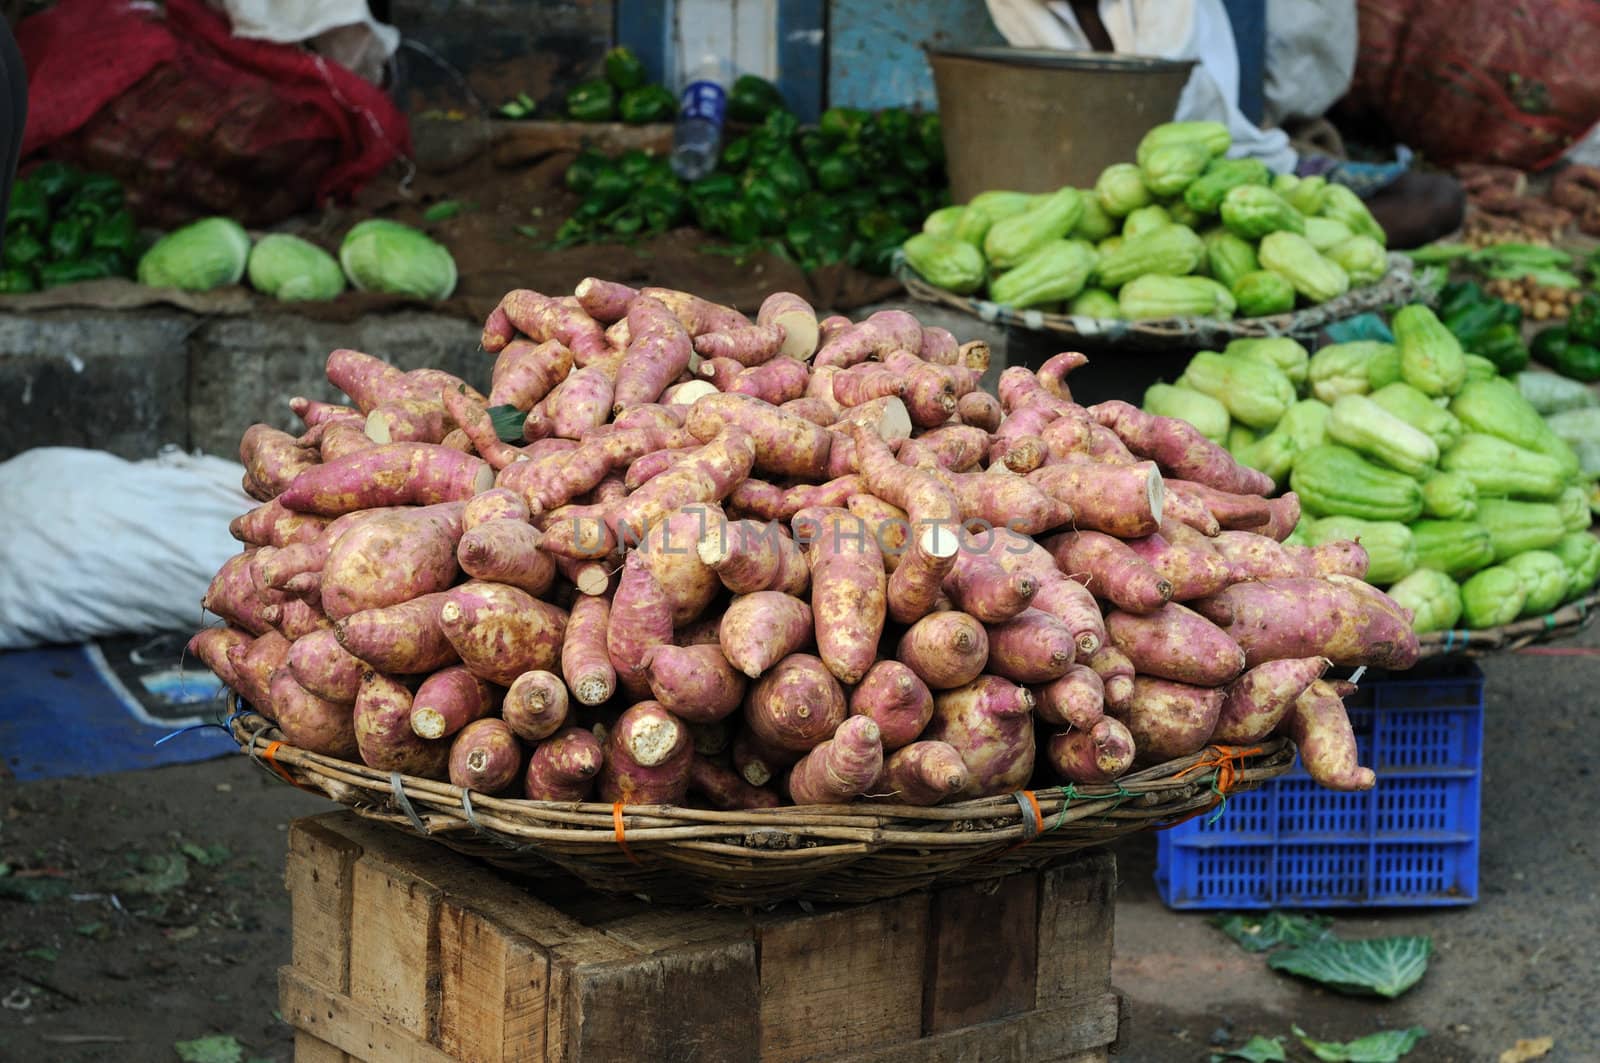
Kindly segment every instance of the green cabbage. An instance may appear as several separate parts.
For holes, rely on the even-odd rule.
[[[256,243],[249,256],[247,271],[250,283],[256,290],[284,301],[327,300],[335,298],[345,289],[345,278],[338,262],[324,250],[301,238],[286,234],[272,234],[264,237]]]
[[[457,279],[456,266],[448,250],[419,231],[392,221],[374,219],[359,223],[348,232],[340,248],[339,260],[352,285],[359,290],[401,294],[421,299],[445,299],[453,292]]]
[[[238,283],[244,274],[251,247],[250,237],[241,226],[228,218],[212,217],[188,225],[164,236],[143,255],[137,267],[137,278],[141,284],[155,287],[202,291]]]

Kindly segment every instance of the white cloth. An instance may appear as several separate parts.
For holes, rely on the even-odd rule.
[[[375,84],[381,82],[385,64],[400,45],[400,31],[375,19],[366,0],[211,0],[229,16],[235,36],[284,43],[303,43]]]
[[[1355,69],[1358,47],[1358,14],[1355,0],[1266,0],[1267,34],[1265,54],[1264,121],[1275,126],[1293,118],[1313,119],[1321,116],[1348,91]]]
[[[1177,120],[1216,120],[1227,125],[1233,140],[1230,157],[1259,157],[1274,172],[1291,172],[1299,158],[1282,130],[1262,130],[1247,120],[1238,107],[1239,63],[1231,25],[1221,0],[1100,0],[1098,12],[1116,52],[1158,58],[1196,60],[1196,64],[1173,117]],[[1075,51],[1093,50],[1068,3],[1045,0],[986,0],[997,28],[1011,46]]]
[[[242,547],[228,533],[228,522],[255,504],[239,488],[244,469],[237,463],[167,448],[157,458],[134,463],[97,450],[48,446],[27,451],[0,464],[0,650],[52,643],[77,643],[104,636],[194,630],[204,626],[200,602],[216,570]]]

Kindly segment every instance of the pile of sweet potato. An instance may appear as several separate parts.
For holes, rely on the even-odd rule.
[[[773,294],[755,319],[684,293],[585,279],[571,298],[511,291],[485,324],[482,347],[495,357],[488,395],[439,370],[400,371],[359,351],[333,351],[326,370],[350,406],[291,399],[306,428],[298,437],[258,424],[242,440],[246,490],[262,503],[231,526],[246,548],[217,574],[204,605],[227,623],[198,633],[190,648],[298,747],[490,793],[544,800],[673,804],[695,800],[726,809],[871,800],[921,804],[1004,793],[1044,782],[1108,783],[1134,766],[1289,733],[1315,779],[1334,789],[1370,788],[1329,665],[1410,666],[1418,649],[1405,611],[1360,580],[1367,558],[1355,543],[1284,547],[1299,505],[1188,426],[1115,401],[1086,409],[1072,401],[1066,377],[1084,358],[1061,353],[1034,372],[1013,366],[999,376],[998,396],[979,389],[989,352],[897,311],[822,320],[796,295]],[[503,442],[505,418],[525,416],[521,441]]]

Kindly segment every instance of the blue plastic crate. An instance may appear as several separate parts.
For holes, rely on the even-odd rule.
[[[1297,761],[1290,773],[1256,790],[1233,796],[1215,823],[1201,816],[1159,834],[1156,879],[1159,893],[1169,908],[1218,909],[1465,905],[1477,900],[1484,674],[1472,661],[1451,661],[1393,678],[1365,678],[1358,695],[1346,700],[1362,763],[1373,767],[1379,779],[1373,791],[1337,794],[1314,785]]]

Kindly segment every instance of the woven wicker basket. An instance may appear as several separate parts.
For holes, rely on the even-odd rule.
[[[1595,606],[1600,603],[1600,594],[1591,593],[1548,614],[1489,629],[1434,632],[1419,637],[1421,659],[1458,655],[1477,657],[1502,652],[1513,652],[1533,644],[1550,641],[1572,635],[1583,629],[1593,619]]]
[[[643,896],[652,902],[744,906],[784,901],[863,902],[889,897],[941,882],[976,881],[1037,867],[1135,831],[1169,827],[1290,770],[1295,747],[1281,738],[1251,748],[1209,747],[1201,753],[1135,772],[1111,785],[1054,788],[927,808],[873,804],[725,812],[676,807],[544,803],[474,795],[446,783],[389,773],[286,746],[272,724],[254,714],[233,717],[231,731],[243,751],[292,785],[332,798],[365,817],[409,830],[523,877],[547,877],[564,871],[602,892]]]
[[[1326,325],[1363,313],[1416,302],[1432,302],[1433,295],[1420,281],[1408,256],[1389,254],[1390,272],[1377,283],[1357,288],[1334,300],[1288,314],[1246,319],[1181,318],[1135,321],[1070,316],[1031,309],[1016,310],[976,297],[959,295],[928,283],[897,256],[895,272],[913,298],[958,310],[983,320],[1108,345],[1123,345],[1151,350],[1183,348],[1196,349],[1221,346],[1234,339],[1287,336],[1308,340]]]

